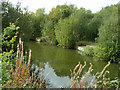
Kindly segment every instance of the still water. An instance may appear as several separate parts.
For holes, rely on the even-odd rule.
[[[40,65],[44,67],[43,72],[44,79],[48,81],[50,85],[49,86],[49,87],[56,88],[66,87],[70,87],[70,76],[71,74],[70,69],[73,70],[74,68],[78,63],[80,61],[83,65],[85,60],[87,64],[83,71],[83,73],[87,72],[87,71],[90,66],[89,62],[93,64],[93,73],[92,71],[91,75],[94,73],[101,72],[103,68],[107,63],[108,62],[94,60],[92,57],[84,56],[79,54],[78,50],[65,49],[60,47],[55,46],[45,45],[40,43],[34,42],[29,42],[27,43],[28,47],[32,50],[32,62],[33,66],[35,66],[38,70],[40,67]],[[118,65],[114,63],[113,63],[106,69],[110,71],[110,74],[107,74],[106,76],[111,78],[112,79],[118,76]]]

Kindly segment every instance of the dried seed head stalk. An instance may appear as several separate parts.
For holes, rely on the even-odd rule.
[[[21,70],[21,75],[24,76],[26,64],[26,60],[23,64],[22,71]]]
[[[19,43],[17,46],[17,52],[16,59],[18,59],[19,49]]]
[[[17,52],[16,59],[16,63],[14,73],[15,76],[20,77],[27,75],[26,74],[26,69],[25,71],[26,67],[26,62],[24,62],[23,49],[23,41],[22,43],[21,38],[19,38],[19,42],[17,46]],[[30,58],[31,56],[31,54],[29,52],[29,59],[32,59]],[[28,64],[29,62],[28,66],[29,68],[30,60],[27,61],[29,61]],[[30,71],[28,70],[27,70],[28,72]]]
[[[77,73],[75,72],[78,67],[80,66],[80,61],[76,66],[73,71],[73,73]]]
[[[21,42],[22,49],[21,52],[21,63],[23,60],[23,42]]]
[[[85,79],[85,75],[86,76],[91,72],[93,71],[91,62],[90,65],[88,72],[83,75],[80,81],[80,88],[83,88],[83,84]]]
[[[79,76],[86,65],[86,61],[84,61],[84,65],[82,67],[82,63],[80,66],[78,72],[78,74]]]
[[[71,86],[72,86],[72,88],[78,87],[77,88],[79,88],[79,82],[78,81],[79,80],[79,75],[80,75],[84,67],[86,66],[86,62],[84,62],[84,65],[82,66],[82,64],[80,64],[80,62],[76,65],[76,67],[74,68],[73,73],[72,70],[70,70],[71,71]],[[76,72],[76,70],[78,71]],[[79,69],[78,68],[79,68]],[[77,69],[78,69],[78,70]]]
[[[72,70],[70,70],[71,72],[71,84],[72,88],[83,88],[87,87],[84,85],[85,77],[89,75],[93,70],[92,68],[92,64],[90,62],[90,66],[87,72],[83,75],[81,76],[83,77],[79,77],[79,76],[83,69],[86,65],[86,62],[84,62],[84,66],[81,66],[83,65],[79,63],[81,62],[79,62],[74,69],[72,73]],[[106,69],[110,64],[110,62],[108,62],[108,63],[99,74],[98,71],[94,76],[94,80],[93,78],[90,82],[91,87],[93,88],[97,88],[97,81],[103,78],[100,77],[105,77],[106,74],[110,72],[109,71],[105,71]],[[78,81],[80,78],[80,84]],[[76,72],[77,68],[78,70],[76,74]],[[79,83],[79,87],[78,85]],[[101,86],[102,88],[102,85]]]
[[[34,71],[34,75],[33,73],[34,77],[33,87],[36,83],[36,73]]]
[[[84,78],[85,78],[85,76],[89,74],[89,73],[93,71],[91,62],[90,65],[90,66],[88,71],[83,75],[81,79]]]
[[[12,62],[11,63],[11,71],[10,71],[13,76],[13,71]]]
[[[19,44],[21,44],[21,38],[19,38]]]
[[[29,56],[28,65],[30,65],[31,55],[31,48],[29,51]]]
[[[84,66],[82,66],[83,69],[86,65],[86,61],[84,61]]]
[[[29,51],[29,57],[26,70],[26,74],[29,74],[29,70],[31,57],[31,48]]]
[[[21,46],[20,51],[20,56],[19,60],[20,60],[18,69],[20,70],[20,73],[22,68],[21,67],[23,66],[21,66],[23,59],[23,43],[24,42],[20,41],[20,48]],[[20,40],[21,40],[21,39],[20,38]]]
[[[76,75],[80,75],[80,74],[82,70],[82,65],[81,63],[77,72]]]
[[[100,74],[100,78],[101,77],[105,70],[110,64],[110,62],[108,62],[108,63],[103,69]]]
[[[23,41],[22,43],[21,38],[19,38],[19,42],[17,46],[17,50],[16,61],[15,69],[14,70],[12,62],[9,63],[11,63],[11,67],[10,71],[12,76],[13,76],[13,79],[11,80],[12,79],[8,80],[8,81],[6,85],[6,86],[10,86],[10,88],[13,84],[14,85],[17,87],[23,87],[21,88],[25,87],[23,85],[25,84],[29,87],[35,87],[39,85],[41,88],[42,86],[43,80],[42,76],[43,76],[41,71],[41,76],[39,77],[36,76],[35,72],[33,73],[32,71],[32,75],[31,77],[29,72],[31,71],[29,70],[30,66],[31,54],[31,50],[29,50],[29,56],[27,61],[27,53],[26,51],[26,56],[24,60],[23,51]],[[41,79],[40,83],[37,82],[39,78]],[[25,62],[28,61],[28,63]]]
[[[27,51],[25,51],[25,61],[27,61]]]
[[[109,70],[105,71],[105,74],[104,72],[103,77],[105,77],[106,73],[111,73],[108,71]]]
[[[91,62],[90,65],[90,67],[87,73],[87,74],[93,71]]]

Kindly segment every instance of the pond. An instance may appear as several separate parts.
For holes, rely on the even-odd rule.
[[[66,87],[70,87],[70,76],[71,74],[70,69],[73,70],[74,68],[78,63],[80,60],[80,63],[84,64],[84,61],[86,61],[86,65],[87,64],[83,71],[83,73],[87,72],[88,68],[89,70],[90,64],[88,63],[92,63],[93,65],[93,72],[91,74],[99,72],[101,72],[103,68],[107,63],[108,62],[94,60],[93,57],[82,55],[79,54],[78,50],[66,49],[60,47],[48,45],[40,44],[42,43],[33,42],[29,42],[27,43],[28,47],[32,50],[32,63],[35,67],[39,69],[39,65],[41,64],[44,67],[43,72],[44,79],[48,81],[50,85],[49,86],[49,87],[56,88]],[[112,64],[106,69],[110,71],[110,74],[107,74],[106,76],[111,78],[112,79],[118,76],[118,64],[114,63],[110,63]]]

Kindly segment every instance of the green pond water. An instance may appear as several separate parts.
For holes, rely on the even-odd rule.
[[[60,47],[48,45],[40,44],[42,43],[32,42],[28,42],[27,45],[32,51],[32,63],[35,68],[40,69],[40,64],[44,67],[43,72],[44,79],[48,81],[50,85],[49,87],[59,88],[62,87],[69,87],[70,85],[70,76],[71,74],[70,69],[73,70],[74,68],[78,63],[80,60],[80,63],[84,64],[84,61],[86,61],[86,65],[87,64],[83,71],[83,73],[87,72],[90,65],[89,63],[92,63],[93,67],[93,71],[92,71],[91,75],[98,72],[101,72],[103,68],[107,63],[108,62],[94,60],[92,57],[83,55],[80,55],[78,50],[66,49]],[[110,71],[110,73],[105,76],[112,78],[110,79],[112,79],[118,76],[118,64],[114,63],[110,63],[112,64],[106,69]]]

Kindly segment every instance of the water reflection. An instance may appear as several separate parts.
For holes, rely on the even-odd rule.
[[[44,68],[37,67],[37,66],[33,64],[32,67],[33,70],[35,67],[35,72],[38,72],[38,70],[41,70],[42,68],[43,72],[43,81],[47,81],[48,86],[47,84],[48,88],[70,88],[71,86],[71,80],[69,76],[60,76],[56,75],[55,71],[54,70],[49,64],[48,62],[46,63],[44,63]],[[83,77],[85,77],[83,85],[86,86],[86,84],[89,89],[91,86],[91,81],[93,84],[95,80],[96,79],[92,77],[92,74],[88,74]],[[84,75],[86,72],[85,70]],[[41,73],[37,73],[39,74]]]
[[[57,76],[55,72],[54,73],[54,69],[50,67],[48,63],[47,64],[46,62],[45,67],[43,71],[44,79],[48,81],[50,85],[49,87],[59,88],[66,87],[70,87],[70,83],[71,83],[69,76],[64,76],[60,77],[62,76]]]
[[[87,66],[85,67],[83,72],[87,71],[88,70],[90,66],[89,63],[91,62],[93,65],[93,70],[92,74],[94,73],[101,72],[103,68],[107,63],[108,62],[101,61],[97,61],[93,60],[93,58],[91,57],[80,55],[77,50],[64,49],[60,47],[55,46],[51,46],[45,45],[39,43],[33,42],[28,42],[29,49],[30,47],[32,51],[32,63],[36,65],[37,66],[39,66],[39,63],[47,63],[48,61],[49,65],[50,68],[51,66],[51,70],[53,70],[56,75],[60,77],[65,77],[69,76],[70,78],[70,69],[73,70],[77,63],[80,61],[81,65],[82,63],[83,65],[85,60],[87,62]],[[107,69],[109,72],[110,70],[110,74],[107,74],[108,77],[115,78],[117,75],[118,77],[118,65],[114,63],[110,65]],[[46,64],[45,65],[46,67]]]

